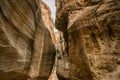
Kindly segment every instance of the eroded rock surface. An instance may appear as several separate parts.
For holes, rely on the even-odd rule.
[[[54,43],[55,45],[56,42],[54,30],[54,23],[52,18],[51,17],[51,11],[49,7],[47,6],[49,5],[47,5],[43,2],[44,0],[40,2],[41,9],[42,15],[43,20],[45,25],[48,29],[50,32],[52,39],[52,40]]]
[[[26,79],[35,80],[47,80],[51,72],[54,62],[55,52],[55,48],[53,42],[54,38],[53,29],[53,24],[51,18],[51,17],[48,18],[46,22],[45,22],[44,18],[46,18],[46,16],[50,16],[50,14],[49,8],[40,7],[46,5],[40,0],[0,0],[0,80],[28,80]],[[47,12],[46,14],[41,10],[45,10],[49,12],[48,14]],[[49,23],[50,21],[50,25],[45,23],[48,21]],[[51,37],[52,34],[52,39]]]
[[[57,13],[56,20],[56,28],[63,32],[63,36],[65,41],[67,45],[66,47],[67,47],[65,52],[68,51],[67,56],[65,56],[65,58],[61,59],[59,57],[58,62],[58,66],[61,66],[61,61],[64,62],[63,67],[59,68],[58,67],[58,72],[57,72],[60,78],[64,78],[70,80],[119,80],[120,78],[120,68],[119,70],[120,64],[120,1],[118,0],[56,0]],[[68,67],[66,71],[66,65],[64,64],[69,64],[67,65]],[[62,58],[63,56],[64,58],[64,51],[63,52]]]

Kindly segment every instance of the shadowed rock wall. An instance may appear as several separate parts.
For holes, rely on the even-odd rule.
[[[41,8],[40,5],[46,5],[40,0],[0,0],[0,80],[26,80],[29,78],[35,80],[47,80],[51,72],[53,64],[54,64],[55,50],[54,43],[53,45],[52,38],[54,38],[53,34],[51,39],[51,34],[53,30],[54,29],[49,30],[48,27],[49,29],[49,25],[45,25],[45,21],[43,19],[46,15],[50,15],[51,14],[41,15],[45,13],[43,12],[41,12]],[[51,23],[51,27],[50,28],[53,28],[53,23]],[[46,12],[48,10],[49,12],[49,9],[45,8]],[[48,20],[52,22],[51,19],[52,18],[48,18],[51,20]]]

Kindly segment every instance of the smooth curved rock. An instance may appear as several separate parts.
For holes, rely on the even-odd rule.
[[[46,15],[43,16],[44,12],[41,12],[41,5],[45,5],[46,4],[40,1],[42,0],[0,0],[0,80],[27,80],[27,78],[40,78],[37,80],[43,80],[43,78],[46,80],[49,76],[52,70],[53,65],[54,63],[55,51],[55,47],[53,43],[52,38],[54,37],[53,34],[51,39],[51,33],[53,33],[53,29],[49,30],[49,25],[47,24],[45,25],[43,18],[47,15],[51,15],[47,13]],[[53,28],[53,23],[51,23],[50,29],[51,28]],[[50,17],[50,18],[47,20],[52,22]],[[46,8],[46,12],[48,10],[50,9]],[[21,78],[25,76],[27,77],[25,78]],[[2,76],[3,74],[3,78]]]

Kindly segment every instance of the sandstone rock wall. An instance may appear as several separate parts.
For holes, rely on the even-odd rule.
[[[54,23],[52,18],[51,17],[51,11],[49,7],[43,2],[45,0],[41,1],[40,0],[41,11],[43,20],[46,27],[47,27],[50,32],[52,39],[52,40],[54,43],[55,45],[56,41],[56,40],[54,32]]]
[[[48,8],[42,9],[45,7],[40,7],[46,5],[40,0],[0,0],[0,80],[28,80],[26,79],[30,78],[30,80],[47,80],[51,72],[53,64],[54,64],[55,51],[55,47],[52,40],[54,37],[52,34],[53,34],[53,24],[51,19],[50,17],[46,20],[50,23],[50,25],[46,24],[44,18],[45,20],[46,16],[50,16],[50,14],[47,13],[50,12]],[[41,10],[45,10],[48,12],[46,13],[43,11]],[[52,36],[52,38],[51,39],[51,34]]]
[[[60,77],[64,77],[69,80],[119,80],[120,68],[119,70],[120,64],[120,16],[120,1],[118,0],[56,0],[57,13],[56,16],[56,28],[63,32],[65,41],[68,46],[66,46],[68,49],[68,56],[65,58],[69,58],[67,62],[63,59],[66,63],[69,62],[68,67],[68,72],[65,70],[63,75],[62,72],[58,72],[58,74]],[[66,77],[66,76],[65,73],[70,74]],[[61,60],[58,60],[59,63]],[[58,64],[58,65],[59,66],[61,64]]]

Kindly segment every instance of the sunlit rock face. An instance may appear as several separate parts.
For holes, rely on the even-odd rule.
[[[63,32],[65,41],[68,46],[66,46],[68,49],[68,56],[66,56],[67,60],[66,62],[64,57],[64,59],[63,59],[58,59],[58,66],[60,66],[60,64],[61,60],[65,63],[62,68],[58,68],[58,71],[59,78],[63,78],[63,77],[69,80],[119,80],[120,78],[120,30],[120,1],[118,0],[56,0],[57,13],[56,20],[56,28]],[[66,71],[66,64],[67,66],[68,67]],[[59,69],[62,69],[61,72]],[[61,55],[64,56],[64,55],[65,54]],[[63,70],[64,67],[64,72]]]
[[[41,1],[40,0],[41,11],[43,20],[45,25],[48,29],[50,32],[52,39],[52,40],[54,43],[55,45],[56,41],[54,31],[54,23],[52,18],[51,17],[51,12],[49,6],[48,8],[48,4],[47,6],[43,1],[45,0]]]
[[[55,52],[55,48],[52,40],[54,36],[52,34],[53,34],[53,25],[52,21],[50,17],[46,20],[49,21],[51,21],[51,25],[46,24],[44,18],[47,16],[45,15],[50,16],[50,14],[42,12],[42,11],[44,7],[40,7],[43,5],[46,5],[40,0],[0,0],[0,80],[29,80],[27,79],[34,80],[47,80],[51,72],[54,61]],[[49,12],[50,12],[48,8],[44,9]],[[43,13],[44,15],[44,16],[42,15]],[[51,34],[52,35],[52,39],[51,36]]]

